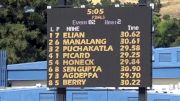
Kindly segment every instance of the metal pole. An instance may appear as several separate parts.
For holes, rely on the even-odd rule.
[[[57,96],[58,94],[57,99],[56,101],[66,101],[66,88],[58,88],[57,91]]]
[[[139,90],[139,101],[147,101],[147,91],[146,87],[140,87]]]

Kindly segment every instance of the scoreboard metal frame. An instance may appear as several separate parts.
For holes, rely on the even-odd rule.
[[[47,64],[48,67],[47,72],[47,83],[48,87],[55,87],[59,88],[70,87],[152,87],[152,47],[151,24],[152,26],[151,16],[152,16],[150,7],[142,6],[139,7],[121,7],[117,8],[113,7],[72,8],[52,8],[47,10],[47,25],[48,39],[47,43],[48,47]]]

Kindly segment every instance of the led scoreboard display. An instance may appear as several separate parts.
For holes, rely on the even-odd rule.
[[[152,58],[151,33],[151,8],[142,6],[143,7],[122,7],[116,8],[111,7],[79,8],[52,8],[47,10],[47,27],[48,37],[47,46],[48,44],[47,63],[48,70],[47,77],[47,83],[48,87],[55,87],[59,88],[70,87],[150,87],[152,83],[151,56]]]

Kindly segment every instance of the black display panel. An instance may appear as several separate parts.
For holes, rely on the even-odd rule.
[[[69,87],[150,87],[152,84],[152,72],[151,59],[152,55],[151,34],[151,8],[143,6],[141,7],[123,7],[115,8],[111,7],[85,8],[52,8],[47,10],[47,27],[48,37],[47,46],[48,44],[47,65],[48,69],[47,82],[48,87],[56,87],[60,88]]]

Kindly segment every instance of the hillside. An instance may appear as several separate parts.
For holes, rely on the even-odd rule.
[[[162,7],[160,11],[161,14],[163,15],[167,14],[173,16],[171,17],[180,18],[180,0],[161,0]]]

